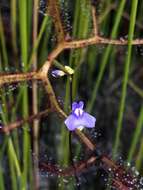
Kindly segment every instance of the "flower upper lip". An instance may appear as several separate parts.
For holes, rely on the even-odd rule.
[[[80,117],[78,116],[82,116],[84,112],[83,108],[84,106],[84,102],[82,101],[78,102],[80,103],[74,102],[73,101],[72,108],[72,113],[76,115],[74,116]]]

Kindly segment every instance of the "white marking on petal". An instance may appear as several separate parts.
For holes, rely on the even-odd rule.
[[[80,108],[76,108],[74,111],[74,114],[79,117],[80,116],[82,115],[84,111]]]

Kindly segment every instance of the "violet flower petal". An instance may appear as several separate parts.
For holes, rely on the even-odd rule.
[[[82,116],[78,117],[74,116],[76,115],[70,114],[66,120],[65,119],[65,124],[70,131],[72,131],[81,126],[83,126],[89,128],[93,128],[95,125],[96,120],[95,117],[94,117],[89,114],[85,112],[84,112]]]
[[[81,125],[82,125],[88,128],[92,128],[95,127],[96,118],[86,112],[84,112],[83,116],[79,119],[81,119]]]
[[[72,111],[73,111],[78,108],[83,109],[84,105],[84,102],[82,101],[78,102],[80,103],[74,102],[72,104]]]
[[[79,102],[79,106],[82,110],[84,106],[84,102],[82,101]]]
[[[74,102],[72,104],[72,111],[74,111],[77,107],[78,103]]]
[[[68,129],[71,131],[75,130],[77,126],[77,120],[76,122],[77,118],[73,115],[71,113],[71,116],[70,114],[64,122]]]

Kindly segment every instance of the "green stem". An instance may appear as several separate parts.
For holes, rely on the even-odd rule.
[[[113,149],[113,157],[115,157],[118,150],[119,145],[120,141],[120,136],[122,128],[122,124],[124,111],[125,107],[125,103],[127,91],[127,87],[129,75],[129,70],[131,61],[132,49],[132,43],[134,32],[136,17],[137,10],[138,0],[132,0],[131,14],[130,19],[131,20],[129,28],[128,43],[128,51],[125,62],[125,66],[123,80],[122,91],[120,104],[118,118],[117,125],[117,129],[115,137],[115,141]]]
[[[112,49],[112,45],[108,45],[108,47],[106,49],[101,62],[101,66],[99,72],[99,73],[95,82],[93,85],[94,86],[91,98],[89,102],[88,103],[87,108],[88,112],[91,112],[95,102],[98,90],[100,86],[106,66],[108,62],[109,57]],[[117,35],[118,30],[122,15],[126,1],[127,0],[124,0],[120,1],[120,4],[118,9],[117,10],[117,11],[113,27],[111,34],[111,40],[112,38],[114,39]]]
[[[133,138],[131,142],[132,142],[130,148],[128,155],[127,161],[130,162],[131,162],[132,159],[136,149],[137,143],[141,134],[142,129],[143,125],[143,104],[141,107],[139,118],[138,118],[136,130],[135,130]]]

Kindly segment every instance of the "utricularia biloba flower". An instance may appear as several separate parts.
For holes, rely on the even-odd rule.
[[[82,102],[81,100],[78,104],[78,102],[73,102],[72,107],[72,111],[71,113],[64,122],[68,129],[68,130],[72,131],[76,129],[80,129],[80,130],[84,128],[84,127],[89,128],[93,128],[95,126],[96,118],[91,115],[83,110],[84,104],[83,100]]]

